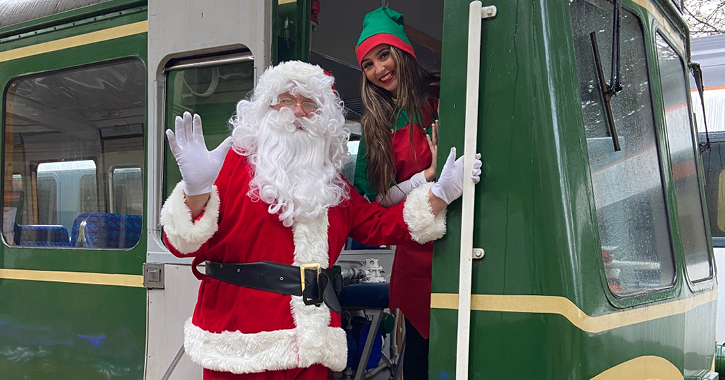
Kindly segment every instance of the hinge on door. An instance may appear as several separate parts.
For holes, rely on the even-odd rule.
[[[163,273],[164,263],[143,263],[143,284],[145,288],[152,289],[164,289],[164,271]]]
[[[482,248],[473,248],[472,258],[475,260],[476,259],[481,259],[484,257],[485,253],[484,249]]]
[[[482,7],[481,14],[482,19],[484,19],[496,17],[497,13],[497,9],[495,5],[490,5],[492,6],[488,6]]]

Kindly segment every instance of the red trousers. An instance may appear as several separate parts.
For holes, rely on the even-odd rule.
[[[240,374],[234,374],[227,372],[221,372],[203,369],[203,379],[206,380],[327,380],[329,369],[319,364],[316,364],[308,368],[299,368],[286,370],[268,371],[260,373]]]

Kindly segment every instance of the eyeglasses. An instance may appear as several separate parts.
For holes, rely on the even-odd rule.
[[[298,102],[294,99],[290,98],[279,98],[279,102],[282,106],[293,109],[296,105],[300,105],[303,110],[308,113],[314,112],[318,109],[318,105],[314,102],[308,101]]]

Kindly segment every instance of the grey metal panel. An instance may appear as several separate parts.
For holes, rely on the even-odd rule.
[[[21,1],[14,0],[0,0],[0,27],[4,27],[39,18],[52,15],[86,6],[105,2],[110,0],[28,0]]]
[[[148,291],[147,353],[144,379],[157,380],[162,377],[183,342],[183,322],[191,316],[199,284],[189,268],[189,259],[176,259],[162,244],[159,223],[159,212],[163,201],[161,184],[164,156],[165,75],[164,70],[170,60],[225,52],[246,48],[253,54],[255,69],[257,77],[271,62],[271,20],[272,0],[149,0],[148,7],[148,207],[147,211],[148,231],[147,262],[165,263],[164,289],[153,289]],[[184,355],[169,379],[201,379],[202,370]]]
[[[248,48],[254,56],[256,75],[260,74],[271,62],[271,0],[218,0],[210,1],[188,0],[149,0],[148,7],[148,104],[149,121],[148,156],[149,167],[147,172],[149,181],[148,210],[149,233],[148,240],[148,257],[169,256],[168,262],[175,262],[161,242],[158,216],[162,201],[161,186],[164,139],[165,67],[170,60],[224,52],[237,49]]]
[[[152,380],[158,380],[162,378],[183,343],[183,327],[185,322],[192,314],[200,283],[193,275],[188,265],[174,265],[166,264],[164,267],[165,289],[152,289],[148,291],[148,313],[145,379]],[[184,355],[170,376],[169,380],[190,380],[202,378],[202,368],[190,361],[188,355]]]

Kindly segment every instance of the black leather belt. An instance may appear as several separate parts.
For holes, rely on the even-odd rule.
[[[341,309],[333,284],[333,274],[331,269],[321,269],[319,264],[305,264],[301,266],[288,265],[269,261],[250,263],[222,263],[206,261],[205,266],[205,273],[212,278],[239,286],[282,294],[301,296],[305,304],[318,306],[324,302],[333,312],[340,313]]]

